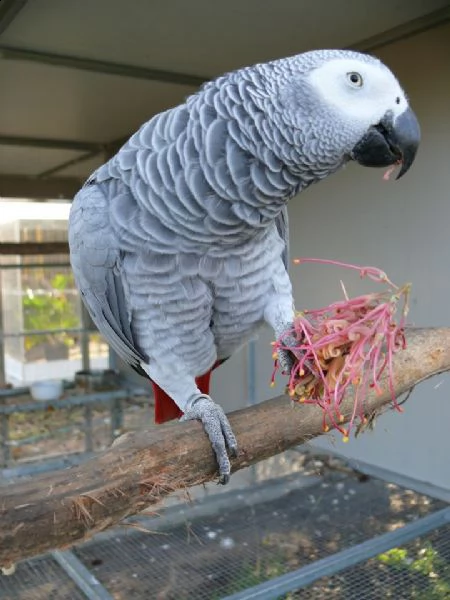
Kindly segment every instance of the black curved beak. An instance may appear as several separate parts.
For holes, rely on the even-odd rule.
[[[391,112],[387,113],[380,123],[371,127],[354,148],[351,154],[352,159],[364,166],[373,167],[385,167],[395,164],[402,164],[396,179],[402,177],[409,169],[413,163],[420,141],[420,127],[414,112],[409,108],[394,119]]]

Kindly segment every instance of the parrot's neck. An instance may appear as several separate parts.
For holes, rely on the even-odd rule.
[[[247,173],[247,177],[240,186],[238,197],[230,193],[230,188],[223,188],[223,194],[231,203],[232,211],[244,221],[258,229],[268,226],[275,220],[286,205],[291,199],[316,180],[314,175],[299,167],[297,162],[292,165],[283,163],[277,155],[263,139],[255,140],[257,136],[253,132],[253,140],[247,145],[248,140],[242,138],[239,145],[235,141],[228,143],[231,148],[236,144],[236,151],[245,162],[241,169]]]
[[[232,74],[215,89],[212,83],[208,90],[208,100],[214,97],[213,105],[218,118],[229,118],[228,131],[251,166],[250,175],[257,199],[262,199],[261,208],[265,214],[267,208],[262,205],[285,203],[311,184],[319,181],[338,170],[344,162],[340,151],[336,151],[334,139],[323,135],[323,124],[311,120],[307,112],[298,115],[298,121],[295,125],[286,123],[283,104],[276,89],[271,87],[273,80],[272,66],[258,65],[242,72]]]

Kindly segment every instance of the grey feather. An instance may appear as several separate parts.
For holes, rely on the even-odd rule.
[[[351,51],[319,51],[240,69],[208,83],[180,105],[163,112],[144,124],[116,154],[95,172],[74,199],[69,226],[70,250],[75,277],[92,318],[105,338],[123,359],[138,369],[141,362],[181,407],[189,400],[182,395],[195,388],[193,377],[209,370],[216,360],[227,357],[252,336],[265,320],[278,327],[292,316],[292,290],[287,271],[289,235],[286,203],[306,187],[340,168],[349,158],[347,134],[336,116],[331,128],[329,107],[319,106],[312,90],[302,83],[307,73],[332,59],[346,57],[379,64],[377,60]]]
[[[284,244],[284,250],[282,256],[285,267],[289,273],[289,263],[290,259],[289,246],[289,224],[288,211],[287,206],[284,206],[280,213],[276,218],[276,224],[277,230]]]
[[[111,243],[111,238],[105,230],[108,222],[108,213],[104,210],[105,206],[104,198],[100,196],[98,189],[87,184],[79,194],[84,198],[83,207],[72,207],[69,225],[69,237],[72,267],[84,301],[92,319],[106,340],[119,356],[142,374],[145,374],[140,367],[141,361],[146,361],[146,354],[139,351],[131,330],[131,323],[128,304],[125,297],[124,284],[120,269],[120,254]],[[89,225],[93,213],[104,218],[97,218],[95,231],[88,228],[89,234],[86,238],[86,221]]]

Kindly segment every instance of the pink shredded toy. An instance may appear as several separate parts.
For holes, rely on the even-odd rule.
[[[376,393],[381,393],[380,378],[387,368],[389,386],[394,407],[401,412],[394,393],[392,359],[395,352],[406,347],[404,328],[408,309],[409,283],[400,288],[390,281],[384,272],[374,267],[363,267],[325,259],[304,258],[293,260],[294,264],[313,263],[329,264],[359,271],[361,276],[385,285],[386,289],[380,292],[367,294],[333,303],[327,307],[314,310],[305,310],[297,314],[294,323],[294,330],[285,332],[277,341],[273,342],[275,365],[272,383],[278,370],[277,351],[282,348],[291,350],[296,359],[290,375],[287,391],[294,402],[316,404],[322,408],[324,415],[324,432],[334,427],[343,434],[343,441],[347,441],[356,419],[366,422],[363,401],[369,388],[374,388]],[[340,409],[345,393],[349,388],[353,390],[354,400],[353,412],[345,428],[343,424],[345,419]],[[285,344],[284,339],[292,336],[298,341],[295,347]],[[395,319],[400,304],[400,319]]]

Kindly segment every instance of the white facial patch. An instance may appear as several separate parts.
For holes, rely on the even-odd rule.
[[[354,59],[336,59],[327,62],[311,72],[308,78],[310,82],[324,101],[354,121],[360,123],[362,127],[368,127],[377,123],[389,110],[395,115],[402,114],[408,105],[405,95],[397,80],[390,70],[380,63],[371,63]]]

